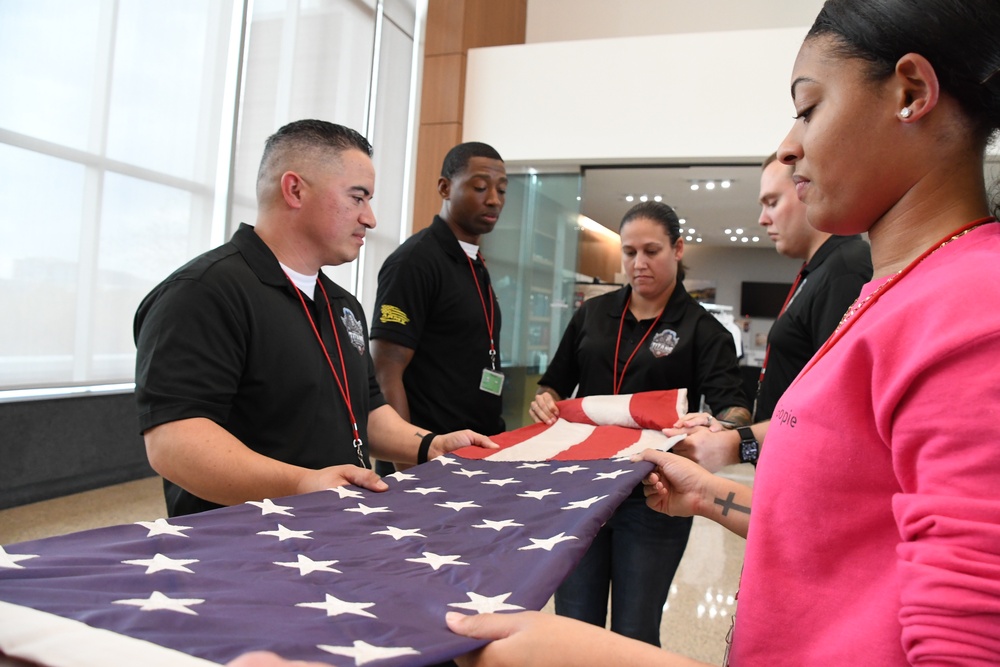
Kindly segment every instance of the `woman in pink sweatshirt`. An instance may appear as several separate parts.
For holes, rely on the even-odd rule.
[[[758,466],[749,521],[750,491],[671,454],[646,452],[658,467],[647,483],[647,503],[668,514],[708,516],[748,537],[729,664],[734,666],[897,665],[1000,665],[1000,321],[1000,226],[992,215],[983,175],[985,149],[1000,127],[1000,4],[995,0],[827,0],[793,65],[791,91],[796,118],[777,155],[793,167],[797,190],[813,227],[835,234],[869,233],[875,275],[834,333],[779,401]],[[461,663],[471,665],[693,665],[698,663],[541,613],[448,618],[455,632],[495,641]]]

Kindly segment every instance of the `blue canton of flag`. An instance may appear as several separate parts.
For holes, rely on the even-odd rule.
[[[539,462],[482,460],[446,456],[385,478],[391,489],[381,494],[350,486],[299,496],[250,503],[195,515],[100,529],[0,548],[0,652],[56,667],[79,665],[88,653],[104,657],[101,664],[186,666],[224,663],[249,650],[270,650],[290,659],[321,661],[337,665],[417,666],[438,663],[482,646],[483,642],[453,635],[444,625],[445,612],[483,613],[541,609],[580,558],[599,528],[653,465],[622,460],[551,461]],[[39,635],[63,646],[63,655],[38,646]],[[72,638],[68,652],[59,637]]]

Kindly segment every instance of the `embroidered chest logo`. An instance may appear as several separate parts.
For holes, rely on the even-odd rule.
[[[365,354],[365,343],[363,329],[361,323],[355,316],[351,310],[345,307],[343,311],[342,321],[348,333],[352,345],[358,350],[359,354]]]
[[[657,358],[666,356],[672,353],[679,341],[679,337],[677,333],[672,330],[666,329],[653,336],[649,346],[651,352]]]
[[[398,307],[386,304],[382,304],[380,311],[380,323],[396,323],[405,326],[411,319]]]

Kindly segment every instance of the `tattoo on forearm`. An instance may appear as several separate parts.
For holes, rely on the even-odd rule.
[[[734,502],[735,496],[735,492],[730,492],[726,499],[716,498],[713,503],[722,506],[722,516],[728,516],[730,509],[747,514],[750,514],[750,507],[740,505]]]
[[[750,412],[744,408],[740,407],[731,407],[716,415],[717,419],[734,423],[737,426],[745,426],[750,425],[751,419]]]

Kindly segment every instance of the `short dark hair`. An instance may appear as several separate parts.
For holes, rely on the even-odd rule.
[[[306,119],[292,122],[285,125],[267,139],[259,167],[257,179],[257,188],[259,193],[263,182],[273,165],[291,153],[304,153],[317,150],[333,150],[337,155],[348,150],[358,150],[371,157],[373,153],[372,146],[365,137],[353,129],[326,121],[313,119]]]
[[[499,153],[490,145],[480,142],[466,142],[455,146],[446,155],[443,162],[441,172],[442,177],[450,180],[453,176],[466,168],[471,158],[480,157],[503,161]]]
[[[899,59],[908,53],[918,53],[927,59],[934,68],[942,90],[958,101],[970,120],[977,139],[983,146],[1000,127],[1000,4],[995,0],[826,0],[806,38],[832,35],[838,43],[837,49],[842,57],[862,59],[868,63],[868,76],[873,80],[882,80],[892,74]]]
[[[636,219],[648,219],[661,226],[669,237],[672,246],[676,244],[681,235],[680,221],[675,211],[665,203],[653,201],[645,201],[632,206],[624,215],[619,226],[619,234],[628,223]],[[686,267],[681,263],[678,267],[678,280],[683,281],[686,273]]]

